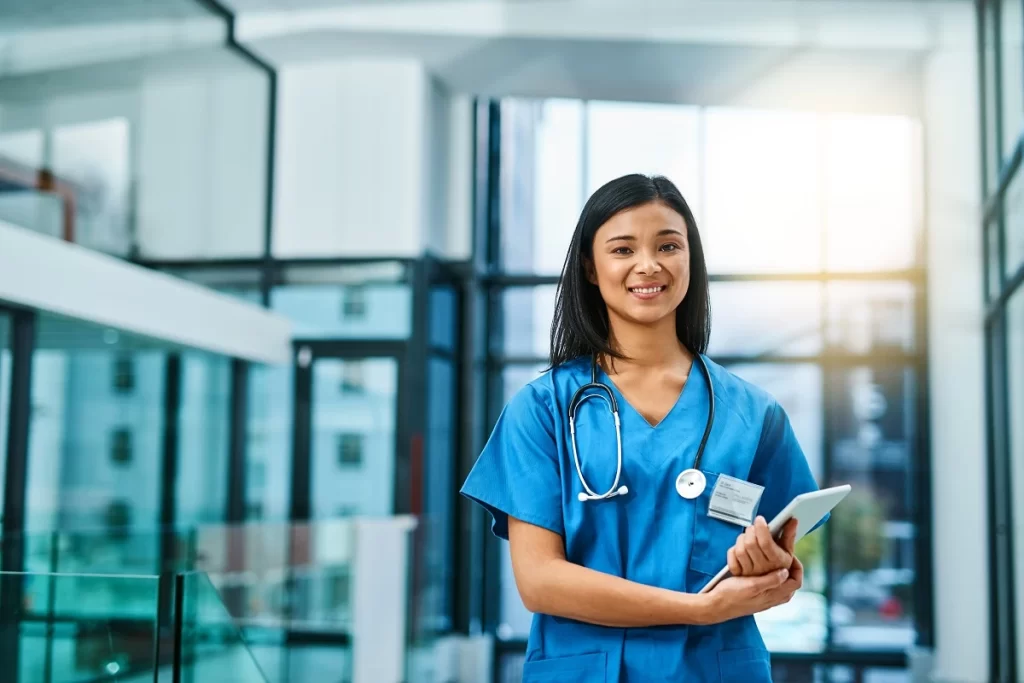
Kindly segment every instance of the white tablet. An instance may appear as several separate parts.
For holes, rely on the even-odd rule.
[[[847,496],[851,489],[851,485],[843,485],[797,495],[769,524],[769,529],[773,537],[779,538],[783,528],[790,519],[794,518],[798,520],[796,538],[797,542],[804,536],[840,502]],[[706,593],[731,574],[726,564],[699,592]]]

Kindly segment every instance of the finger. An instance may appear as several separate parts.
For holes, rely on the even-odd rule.
[[[763,517],[758,517],[755,523],[756,530],[755,535],[759,551],[764,555],[765,561],[771,565],[788,565],[790,561],[789,552],[784,548],[780,546],[772,536],[767,523],[764,521]]]
[[[752,574],[754,569],[754,563],[749,554],[748,543],[745,536],[741,536],[734,547],[735,551],[735,556],[741,567],[741,570],[744,575]]]
[[[804,568],[799,559],[794,556],[792,564],[789,571],[790,581],[796,583],[796,589],[802,588],[804,577]]]
[[[756,584],[762,593],[770,592],[779,588],[787,579],[789,575],[788,569],[780,569],[756,578]]]
[[[734,576],[742,576],[743,572],[742,568],[736,557],[736,551],[735,547],[731,547],[728,551],[727,556],[727,563],[730,573]]]
[[[784,526],[781,540],[779,545],[787,552],[791,554],[794,552],[798,522],[796,519],[792,519]]]
[[[760,547],[760,532],[759,526],[756,522],[747,527],[743,535],[747,552],[755,563],[761,563],[766,559]]]

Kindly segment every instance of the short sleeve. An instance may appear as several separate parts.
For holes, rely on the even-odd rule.
[[[803,450],[798,442],[787,414],[777,402],[773,401],[767,413],[758,449],[751,469],[750,480],[765,487],[757,513],[770,521],[798,494],[819,490]],[[828,516],[814,527],[816,528],[828,520]]]
[[[461,494],[481,505],[493,516],[492,532],[499,537],[508,540],[508,516],[564,535],[561,499],[560,472],[552,411],[534,386],[528,384],[516,394],[503,409],[484,448],[461,489]]]

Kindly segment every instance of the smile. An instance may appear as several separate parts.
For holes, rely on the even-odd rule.
[[[668,286],[662,285],[661,286],[649,287],[634,287],[628,288],[630,292],[638,294],[643,294],[647,295],[651,294],[655,294],[665,290]]]

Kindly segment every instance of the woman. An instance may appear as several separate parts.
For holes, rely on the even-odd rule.
[[[793,524],[776,543],[765,524],[797,494],[818,489],[786,415],[772,397],[703,357],[710,332],[709,284],[701,242],[692,213],[676,187],[666,178],[629,175],[610,182],[595,192],[583,210],[570,245],[558,291],[551,338],[551,369],[516,393],[507,404],[461,492],[491,512],[494,533],[509,541],[516,584],[526,607],[535,614],[527,648],[523,682],[592,683],[679,681],[764,683],[771,680],[769,658],[752,615],[787,601],[802,584],[803,568],[793,554]],[[706,594],[698,592],[727,562],[732,575]],[[619,429],[609,408],[618,409]],[[719,513],[727,507],[734,519]]]

